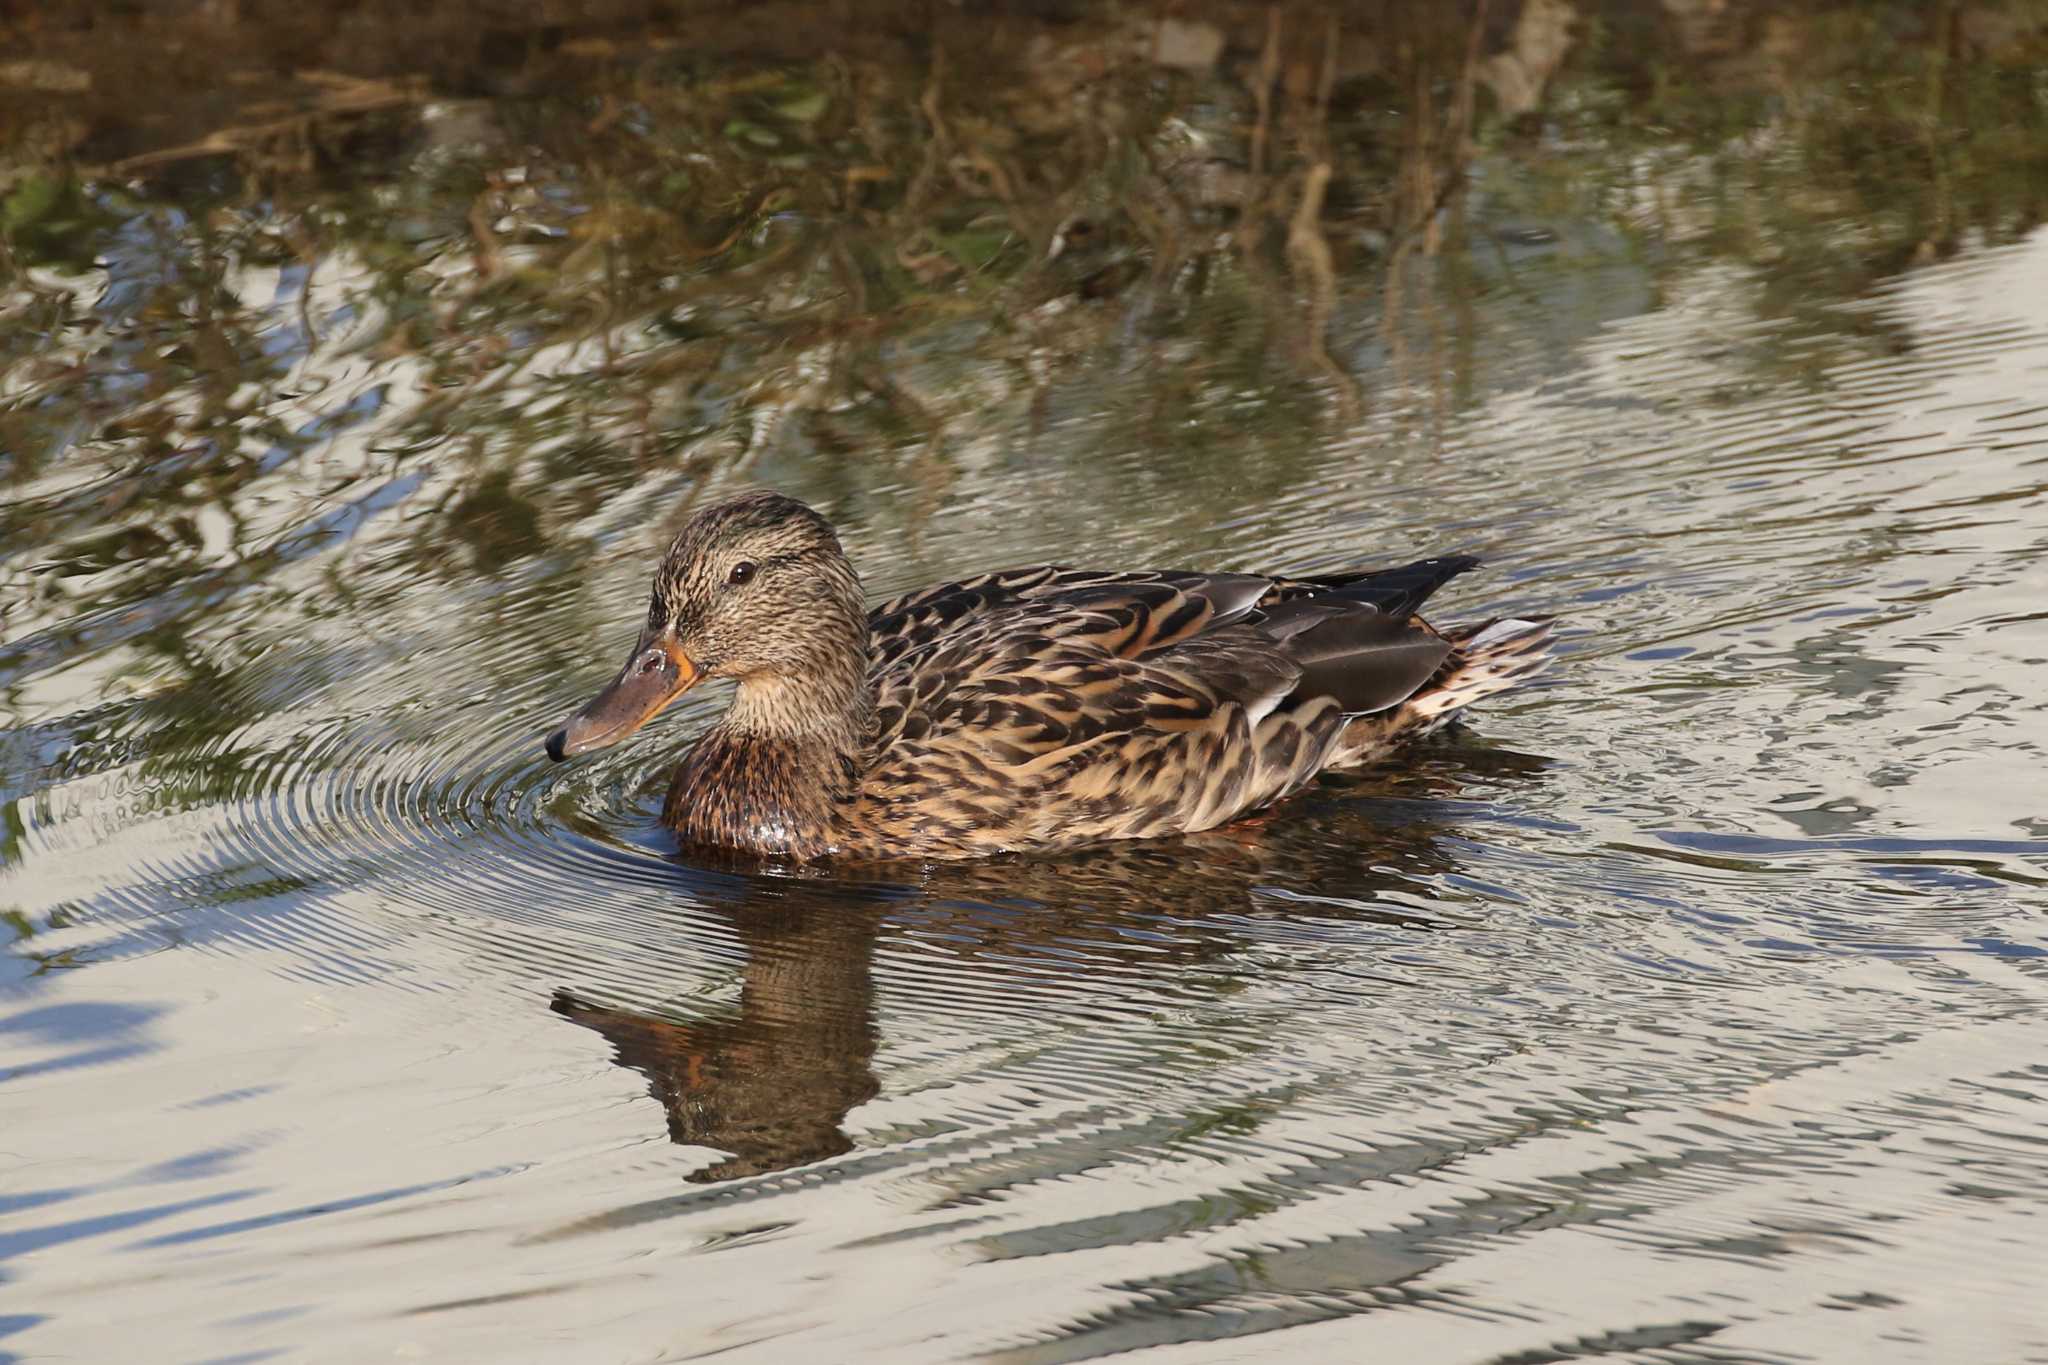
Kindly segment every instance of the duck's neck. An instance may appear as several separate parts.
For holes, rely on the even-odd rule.
[[[820,632],[800,674],[758,673],[742,677],[732,705],[686,756],[669,793],[663,819],[687,841],[807,859],[832,851],[840,810],[858,789],[873,710],[873,696],[867,673],[865,614]]]

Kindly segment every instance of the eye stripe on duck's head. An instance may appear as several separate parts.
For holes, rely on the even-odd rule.
[[[657,582],[658,595],[676,596],[678,590],[696,581],[728,582],[737,566],[752,563],[757,578],[762,569],[823,554],[841,554],[839,542],[828,522],[804,504],[775,492],[750,493],[699,511],[678,534],[667,551]]]

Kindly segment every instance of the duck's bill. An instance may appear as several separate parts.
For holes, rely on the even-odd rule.
[[[618,677],[547,739],[546,750],[554,761],[609,746],[632,734],[698,681],[698,670],[667,631],[644,635]]]

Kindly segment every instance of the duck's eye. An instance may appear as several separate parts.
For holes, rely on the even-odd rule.
[[[729,586],[741,586],[751,581],[758,571],[758,566],[750,561],[741,561],[733,566],[729,572],[726,581]]]

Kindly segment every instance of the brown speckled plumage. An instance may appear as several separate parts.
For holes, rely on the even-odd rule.
[[[775,494],[756,492],[700,512],[675,541],[657,577],[647,629],[619,681],[549,742],[556,757],[617,739],[702,675],[736,678],[734,705],[687,753],[666,800],[663,819],[686,842],[807,859],[955,858],[1205,830],[1282,799],[1325,769],[1371,762],[1475,700],[1517,683],[1544,663],[1548,623],[1511,620],[1439,632],[1413,613],[1430,593],[1477,561],[1450,556],[1387,570],[1302,579],[1184,572],[1099,572],[1051,567],[1010,570],[926,589],[863,611],[858,582],[829,526],[806,506]],[[624,722],[612,716],[638,674],[659,673],[665,659],[679,659],[681,684]]]

